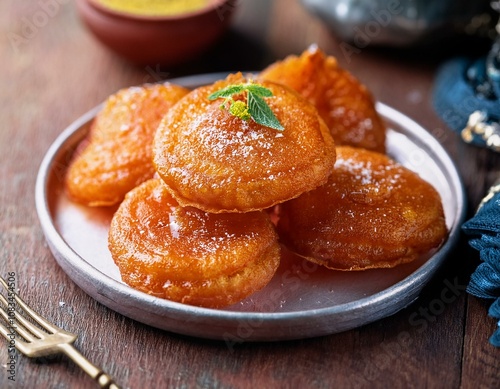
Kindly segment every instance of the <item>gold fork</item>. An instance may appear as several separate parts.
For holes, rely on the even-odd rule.
[[[0,283],[8,292],[8,296],[9,302],[0,292],[0,314],[10,326],[8,327],[0,323],[0,331],[4,337],[8,340],[23,354],[29,357],[40,357],[64,353],[97,382],[101,388],[120,389],[111,377],[84,357],[73,345],[78,335],[68,332],[52,324],[32,310],[8,285],[4,279],[0,276]],[[41,326],[43,330],[29,321],[16,310],[17,306],[21,307],[26,316],[32,319]]]

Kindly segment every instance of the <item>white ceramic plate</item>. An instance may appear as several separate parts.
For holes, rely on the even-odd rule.
[[[63,178],[73,151],[87,133],[90,124],[101,106],[95,108],[78,119],[62,132],[49,149],[40,167],[36,187],[36,205],[40,221],[49,246],[57,262],[73,281],[91,296],[104,305],[128,317],[152,326],[177,333],[198,337],[223,340],[230,344],[246,341],[272,341],[312,337],[335,333],[358,327],[395,313],[415,300],[423,287],[433,275],[458,239],[460,226],[465,216],[465,206],[463,186],[453,163],[441,145],[424,129],[406,116],[379,102],[376,109],[388,124],[387,148],[390,155],[405,166],[416,171],[439,191],[443,201],[447,225],[450,230],[449,238],[437,251],[408,264],[391,269],[370,270],[362,272],[337,272],[327,270],[285,254],[279,270],[269,285],[240,303],[220,310],[195,307],[157,298],[135,290],[124,284],[107,248],[107,232],[113,210],[91,209],[71,203],[63,192]],[[190,87],[207,84],[226,75],[218,73],[172,79],[171,82]]]

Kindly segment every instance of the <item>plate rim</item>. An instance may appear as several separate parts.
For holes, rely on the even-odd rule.
[[[192,306],[152,296],[134,289],[127,285],[108,276],[81,257],[64,239],[54,225],[47,196],[48,186],[52,172],[51,167],[62,151],[62,147],[81,131],[83,126],[88,123],[102,107],[102,103],[89,110],[74,121],[61,132],[50,146],[43,158],[38,171],[35,187],[35,205],[45,238],[54,257],[65,273],[87,294],[109,308],[132,319],[160,329],[195,337],[222,340],[222,334],[212,333],[201,335],[189,330],[179,331],[127,315],[127,305],[120,309],[116,309],[116,293],[123,298],[130,298],[139,303],[140,310],[151,312],[146,307],[153,307],[159,316],[172,313],[181,314],[181,317],[201,316],[206,326],[207,321],[219,327],[235,321],[246,322],[265,320],[272,327],[292,321],[300,327],[305,319],[314,324],[312,319],[341,316],[347,312],[355,313],[362,309],[373,308],[371,317],[360,324],[333,331],[323,328],[307,333],[288,327],[288,332],[272,337],[262,335],[259,329],[244,341],[259,341],[299,339],[331,334],[358,327],[391,315],[410,304],[417,298],[422,288],[440,266],[459,238],[461,224],[466,216],[466,203],[464,186],[458,170],[447,152],[435,137],[414,120],[397,110],[381,102],[376,102],[377,111],[411,127],[419,133],[425,134],[425,141],[430,144],[432,150],[438,150],[440,154],[439,160],[444,166],[454,187],[450,190],[457,195],[458,210],[447,240],[433,256],[405,278],[378,292],[363,298],[333,306],[299,311],[275,312],[251,312],[233,311]],[[169,79],[161,81],[193,87],[225,77],[228,72],[216,72]],[[392,299],[400,297],[403,290],[413,291],[410,297],[401,302],[396,310],[385,315],[380,307]],[[87,289],[97,286],[93,294]],[[95,285],[91,285],[85,279],[92,280]]]

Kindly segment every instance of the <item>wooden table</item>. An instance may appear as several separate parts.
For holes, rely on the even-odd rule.
[[[339,43],[323,24],[305,11],[297,0],[241,1],[231,32],[200,61],[175,69],[134,66],[118,58],[98,43],[78,20],[73,2],[54,0],[57,9],[43,19],[41,4],[49,2],[3,0],[0,4],[0,104],[1,116],[0,139],[0,274],[15,272],[20,292],[36,309],[59,325],[80,335],[76,344],[88,358],[101,366],[127,388],[350,388],[365,387],[396,388],[500,388],[500,350],[489,345],[488,338],[497,324],[486,314],[489,303],[470,296],[463,290],[479,257],[462,236],[457,248],[415,303],[394,315],[357,329],[320,338],[274,343],[241,344],[230,351],[224,343],[181,336],[152,328],[129,319],[99,304],[75,285],[56,263],[45,242],[35,209],[34,188],[38,167],[47,149],[63,128],[119,88],[171,77],[207,72],[258,69],[291,53],[299,54],[313,42],[332,55],[369,87],[377,99],[415,119],[437,137],[454,160],[462,176],[468,197],[469,217],[500,171],[500,155],[464,144],[437,116],[430,102],[436,67],[452,55],[476,53],[479,46],[447,45],[445,49],[416,51],[369,48],[347,57],[339,48]],[[0,343],[0,388],[92,388],[96,385],[66,358],[34,361],[19,355],[14,386],[8,379],[4,368],[7,357],[6,342]],[[457,296],[441,310],[433,313],[432,307],[450,283],[457,284]],[[410,319],[416,315],[426,324],[417,325]],[[409,335],[404,342],[397,341],[402,333]],[[13,40],[14,33],[23,40]]]

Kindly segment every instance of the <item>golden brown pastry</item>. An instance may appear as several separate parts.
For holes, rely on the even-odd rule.
[[[72,200],[90,206],[109,206],[120,202],[128,191],[147,179],[152,178],[155,172],[152,161],[152,142],[154,134],[162,117],[180,98],[190,91],[186,88],[168,83],[150,84],[122,89],[109,97],[93,123],[87,140],[80,145],[68,169],[66,177],[66,191]]]
[[[380,153],[347,146],[338,146],[337,151],[337,159],[334,172],[326,185],[279,206],[278,233],[287,247],[301,256],[332,269],[345,270],[360,270],[372,268],[387,268],[411,261],[439,246],[447,236],[447,229],[440,196],[434,188],[415,173],[397,163]]]
[[[337,145],[349,145],[381,152],[385,152],[386,127],[376,110],[372,94],[351,73],[340,67],[334,57],[326,55],[316,47],[312,47],[298,56],[291,55],[270,65],[260,73],[259,78],[282,83],[296,90],[315,106],[329,128]]]
[[[121,273],[123,281],[132,287],[152,295],[187,304],[215,308],[234,304],[263,287],[271,280],[279,264],[280,258],[280,248],[275,230],[266,212],[221,214],[210,214],[193,207],[180,207],[168,192],[161,179],[151,179],[129,192],[113,217],[109,233],[109,249]]]
[[[159,126],[154,143],[154,161],[157,171],[166,184],[174,198],[183,206],[193,206],[209,212],[245,212],[264,209],[297,196],[326,182],[333,169],[335,158],[335,146],[331,134],[313,106],[297,93],[282,85],[267,81],[261,83],[272,92],[274,96],[264,99],[284,128],[282,131],[264,126],[252,120],[244,120],[221,108],[221,99],[211,101],[207,99],[212,93],[230,85],[239,85],[252,82],[239,73],[215,83],[195,89],[181,100],[167,114]],[[244,96],[235,96],[235,100],[244,99]]]

